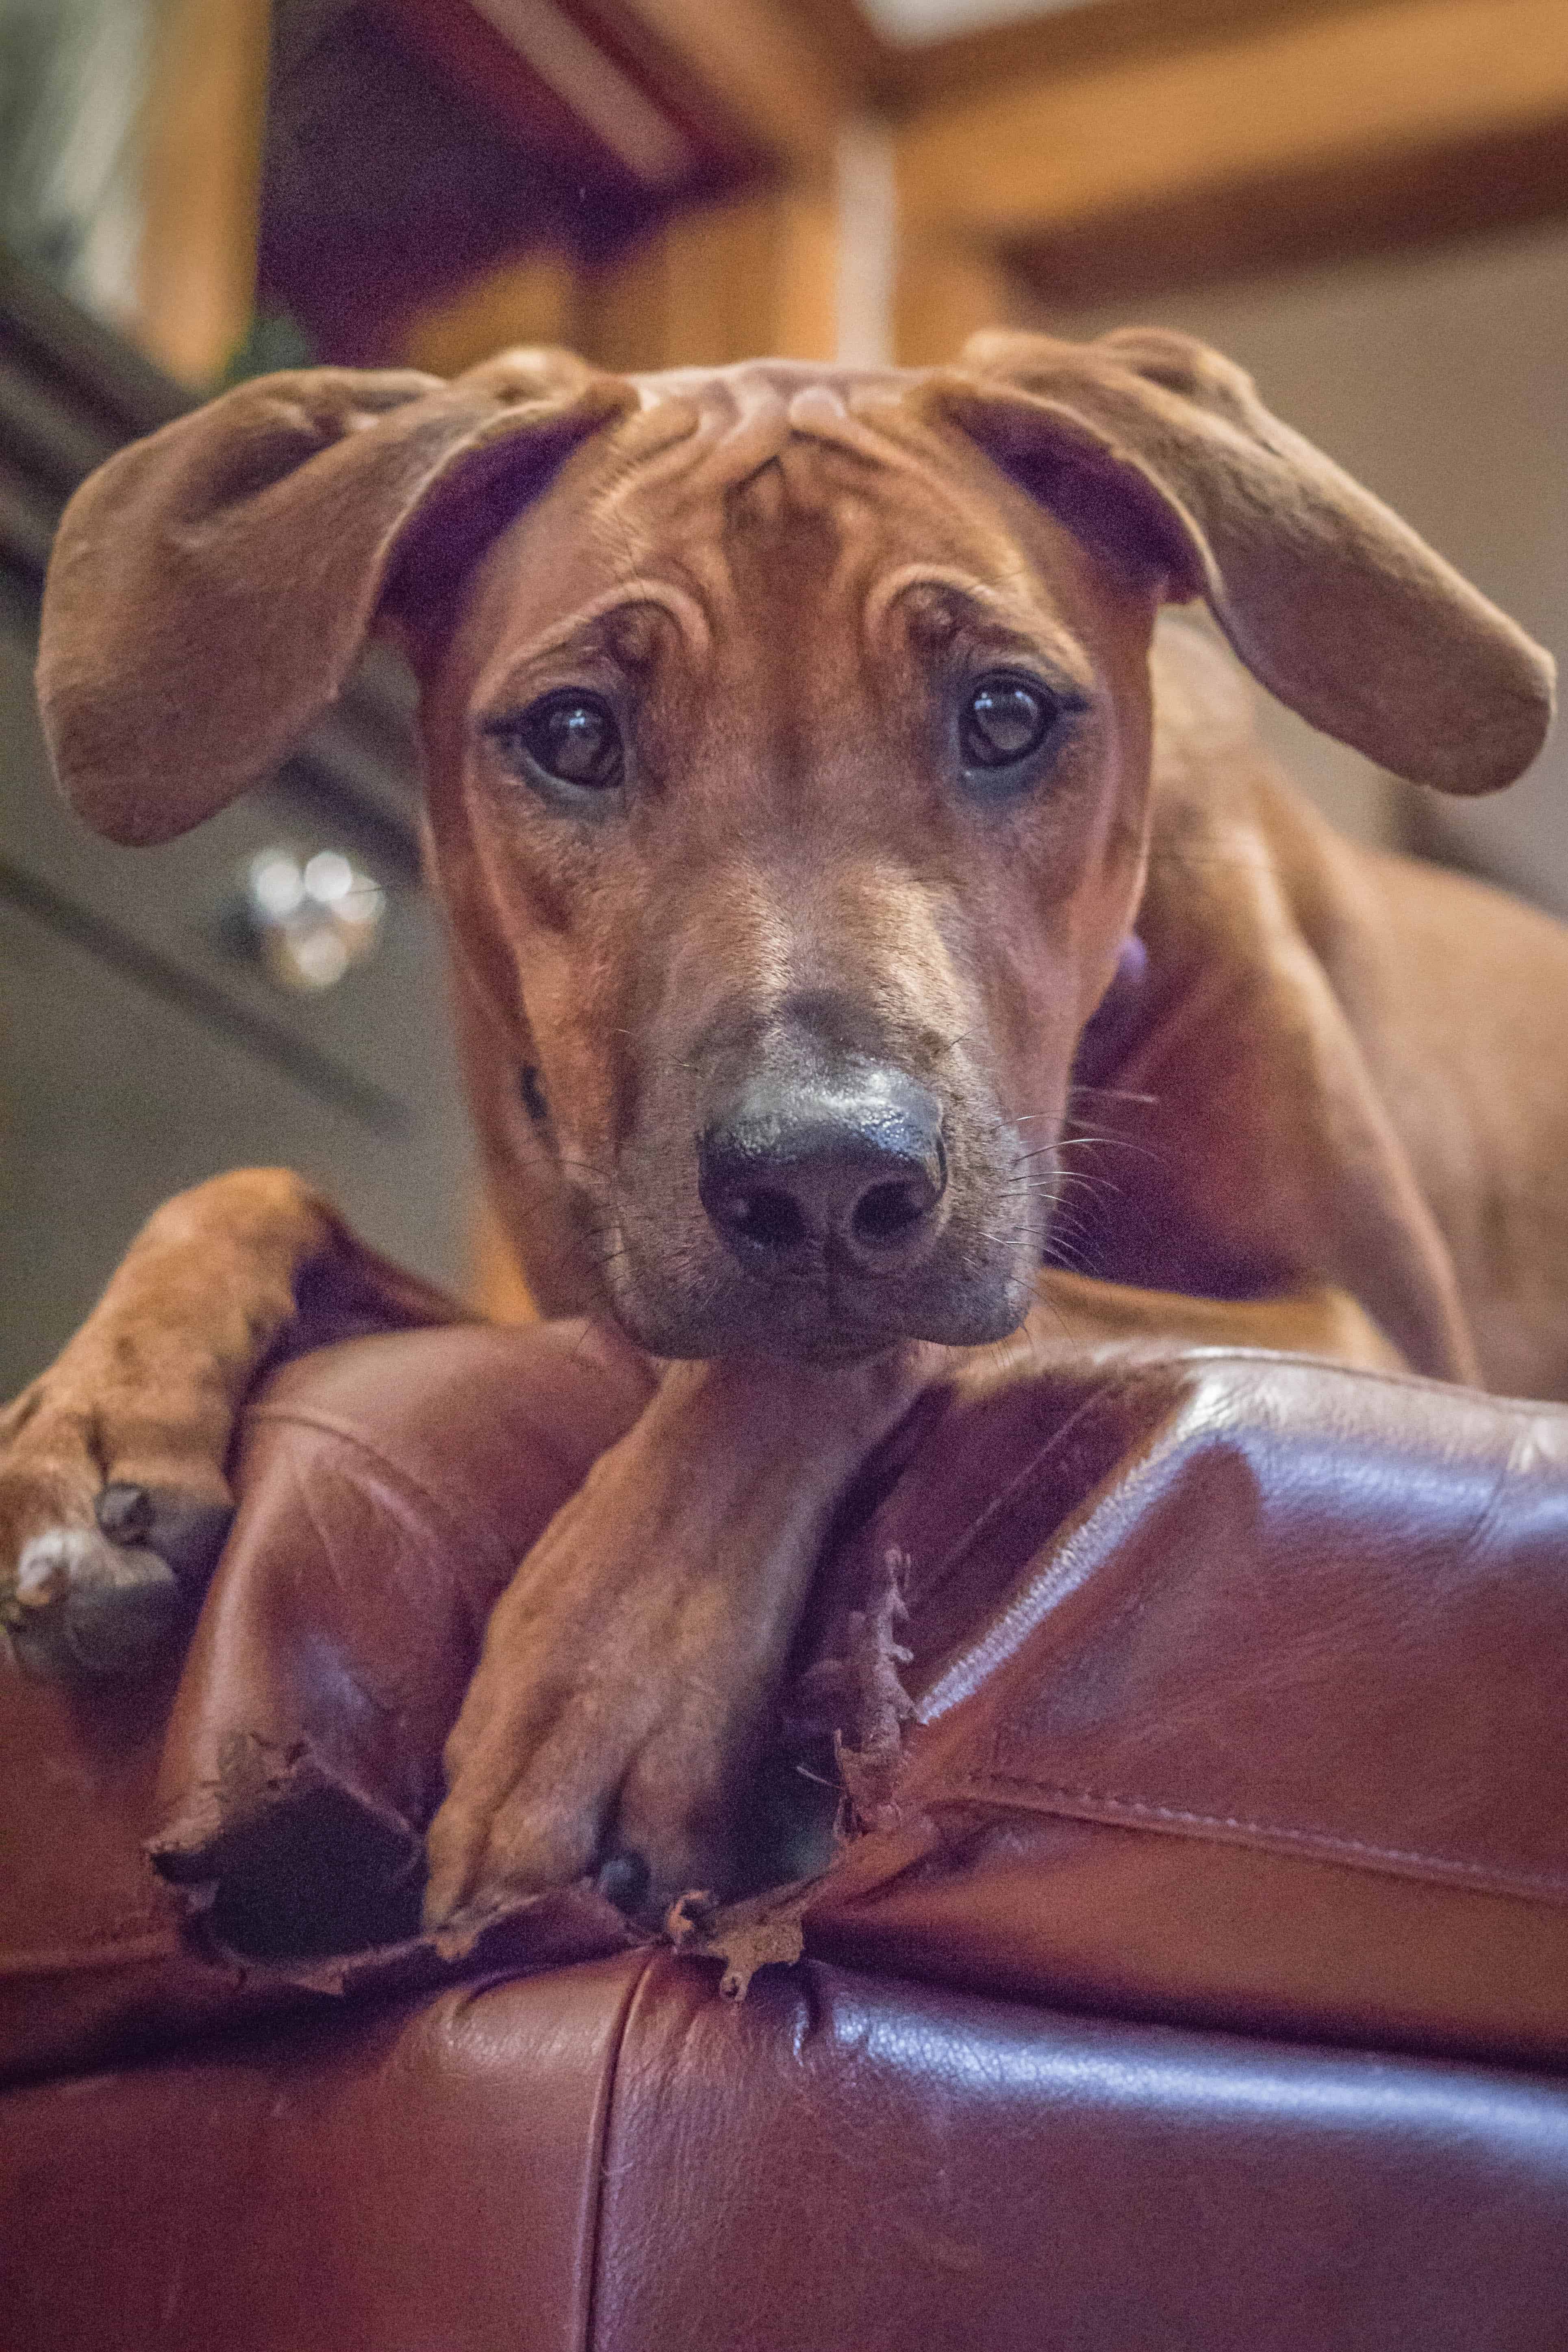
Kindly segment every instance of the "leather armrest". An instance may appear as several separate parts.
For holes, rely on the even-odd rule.
[[[1257,1352],[1197,1350],[1165,1359],[1108,1355],[1071,1389],[1047,1378],[952,1412],[923,1439],[838,1577],[864,1582],[888,1546],[907,1556],[917,1714],[888,1825],[844,1853],[805,1913],[808,1947],[866,1965],[1133,2013],[1381,2044],[1562,2062],[1568,2048],[1568,1411]]]
[[[530,1541],[642,1404],[635,1375],[601,1359],[580,1326],[428,1331],[412,1350],[402,1338],[357,1340],[288,1365],[260,1390],[246,1415],[231,1471],[239,1509],[188,1652],[146,1682],[72,1686],[41,1678],[0,1652],[0,2082],[153,2048],[238,2015],[334,2003],[342,1990],[434,1982],[454,1969],[401,1942],[417,1902],[421,1832],[439,1782],[440,1749],[493,1598]],[[562,1900],[531,1922],[522,1942],[492,1935],[461,1964],[471,1972],[624,1948],[630,1936],[608,1906]],[[279,1969],[223,1956],[225,1941],[245,1941],[257,1913],[300,1964]],[[149,1866],[146,1842],[172,1829],[172,1885]],[[340,1944],[377,1949],[318,1969],[308,1962]]]
[[[898,1972],[1148,2016],[1554,2063],[1568,2056],[1568,1805],[1562,1733],[1562,1661],[1568,1653],[1568,1412],[1260,1354],[1107,1349],[1071,1374],[1045,1370],[977,1401],[934,1394],[904,1428],[825,1565],[802,1653],[831,1646],[894,1548],[906,1558],[916,1717],[877,1818],[788,1903],[812,1951]],[[239,1465],[241,1511],[172,1704],[169,1684],[104,1705],[29,1686],[33,1747],[0,1775],[27,1868],[8,1888],[12,2068],[69,2062],[225,2006],[430,1968],[404,1944],[442,1748],[490,1598],[594,1456],[640,1410],[641,1391],[569,1326],[359,1340],[288,1367],[251,1411]],[[623,1948],[631,1931],[594,1895],[559,1899],[475,1967]],[[162,1864],[184,1881],[228,1969],[197,1968],[134,1849],[159,1822]],[[330,1947],[372,1937],[395,1948],[345,1966]]]

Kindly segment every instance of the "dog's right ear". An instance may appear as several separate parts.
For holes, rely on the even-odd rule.
[[[45,730],[60,785],[95,830],[124,844],[165,841],[214,813],[285,756],[337,695],[393,584],[417,594],[413,567],[446,573],[540,488],[576,443],[636,402],[632,387],[560,352],[512,352],[450,383],[413,372],[302,371],[252,380],[115,457],[78,489],[60,523],[45,595],[37,680]]]
[[[985,332],[969,340],[958,371],[931,371],[923,395],[939,415],[962,425],[993,459],[1091,543],[1135,563],[1171,602],[1200,596],[1251,674],[1301,717],[1396,773],[1452,793],[1487,793],[1512,782],[1539,752],[1552,717],[1552,660],[1374,496],[1267,411],[1242,369],[1179,332],[1122,330],[1085,346],[1031,333]]]

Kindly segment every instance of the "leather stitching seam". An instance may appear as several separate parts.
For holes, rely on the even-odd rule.
[[[1514,1869],[1465,1858],[1388,1846],[1334,1832],[1277,1823],[1239,1816],[1217,1815],[1120,1794],[1051,1784],[995,1769],[963,1776],[963,1785],[973,1794],[983,1794],[994,1784],[1029,1793],[1061,1808],[1094,1808],[1098,1814],[1163,1822],[1180,1829],[1206,1829],[1263,1841],[1273,1841],[1399,1869],[1402,1873],[1430,1872],[1488,1882],[1495,1890],[1546,1893],[1568,1900],[1568,1873]]]
[[[585,2286],[581,2312],[581,2335],[573,2352],[595,2352],[600,2341],[601,2283],[604,2252],[604,2215],[612,2135],[622,2061],[632,2019],[659,1954],[650,1951],[625,1988],[620,2005],[601,2092],[601,2109],[596,2119],[591,2210],[585,2232]]]

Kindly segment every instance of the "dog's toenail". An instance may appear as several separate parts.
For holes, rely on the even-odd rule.
[[[607,1857],[599,1869],[596,1883],[599,1893],[623,1913],[634,1913],[646,1898],[651,1879],[650,1866],[644,1857],[634,1852],[621,1849]]]
[[[144,1486],[129,1482],[115,1482],[105,1486],[97,1498],[96,1516],[99,1530],[112,1540],[122,1545],[140,1545],[151,1528],[153,1512],[152,1498]]]

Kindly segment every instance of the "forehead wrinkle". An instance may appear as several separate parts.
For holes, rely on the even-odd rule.
[[[608,627],[618,615],[654,606],[672,619],[694,655],[700,660],[711,646],[710,623],[700,601],[670,580],[646,579],[630,585],[618,583],[552,624],[521,646],[507,647],[499,665],[500,682],[548,661],[553,654],[581,650],[585,640],[600,639],[594,649],[609,652]],[[486,677],[482,691],[496,691]]]
[[[618,537],[628,573],[680,548],[686,562],[711,582],[713,540],[722,535],[726,507],[759,472],[779,460],[790,506],[803,511],[831,509],[842,485],[818,478],[812,458],[837,459],[855,475],[912,476],[931,485],[930,450],[897,428],[909,424],[881,376],[848,387],[852,398],[803,363],[747,362],[725,370],[673,372],[635,380],[644,406],[617,430],[591,510],[596,525]],[[867,406],[852,396],[858,391],[878,394]]]
[[[1007,636],[1033,647],[1043,638],[1051,655],[1070,675],[1084,683],[1082,653],[1070,627],[1034,593],[1029,568],[1009,546],[1004,569],[1010,575],[1000,584],[956,567],[913,561],[882,575],[869,591],[862,612],[862,627],[869,645],[891,627],[894,607],[910,593],[930,587],[959,607],[959,626],[976,636]]]
[[[796,509],[828,515],[838,531],[833,583],[860,602],[865,635],[874,635],[898,594],[923,580],[960,598],[977,633],[1002,631],[1032,643],[1043,635],[1074,672],[1082,666],[1081,655],[1064,618],[1042,593],[1037,568],[1012,532],[986,514],[961,482],[951,481],[927,448],[872,426],[863,413],[852,415],[810,387],[791,406],[796,421],[781,470]],[[924,536],[932,552],[884,571],[888,557]],[[879,476],[915,493],[884,505],[876,496]]]
[[[781,403],[764,415],[754,411],[735,430],[699,450],[688,443],[684,452],[685,479],[625,471],[607,487],[595,507],[596,538],[619,561],[624,581],[636,585],[650,566],[665,578],[676,572],[695,604],[704,609],[710,632],[735,615],[742,597],[735,566],[739,556],[732,529],[739,501],[775,466],[783,493],[780,524],[806,515],[834,515],[839,497],[834,486],[807,480],[795,464]]]
[[[919,467],[915,453],[895,435],[880,428],[865,410],[852,412],[837,391],[815,376],[800,383],[803,369],[745,363],[728,370],[674,372],[661,378],[635,378],[645,404],[617,436],[613,469],[596,503],[618,510],[656,489],[668,493],[679,484],[682,509],[706,499],[721,502],[775,459],[792,459],[817,446],[867,466],[905,471]],[[804,492],[807,478],[797,463],[788,467]],[[662,422],[669,410],[680,420],[674,434]]]
[[[763,373],[743,369],[664,379],[674,394],[657,398],[622,431],[617,454],[621,461],[605,490],[608,502],[615,504],[653,490],[678,491],[680,505],[719,498],[780,454],[789,434],[787,404],[777,385]],[[668,404],[683,417],[684,428],[676,436],[653,429]],[[645,400],[655,386],[644,378],[639,383]]]
[[[778,461],[787,515],[825,517],[836,527],[832,590],[859,604],[867,637],[879,631],[900,591],[921,577],[966,599],[977,629],[1046,640],[1075,673],[1082,658],[1063,619],[1042,595],[1034,565],[1011,532],[990,525],[964,481],[950,478],[929,436],[879,383],[851,386],[851,404],[820,378],[801,383],[800,371],[743,366],[641,380],[645,406],[622,427],[591,505],[594,536],[620,570],[622,591],[642,589],[647,576],[677,574],[702,621],[703,645],[735,614],[739,594],[727,520],[731,504],[765,468]],[[931,544],[931,557],[879,576],[899,538],[910,546],[911,526]],[[907,485],[914,499],[877,497],[878,476],[886,486]]]

